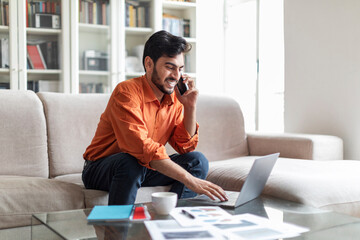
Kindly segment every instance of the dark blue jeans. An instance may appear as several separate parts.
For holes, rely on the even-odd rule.
[[[86,188],[107,191],[109,192],[109,199],[108,204],[111,205],[134,204],[137,193],[137,191],[140,187],[172,185],[170,191],[178,194],[178,198],[188,198],[193,197],[197,194],[187,188],[184,184],[155,171],[142,166],[138,162],[136,158],[126,153],[119,153],[95,161],[93,162],[87,161],[82,172],[82,179]],[[198,152],[191,152],[182,155],[174,154],[170,156],[171,160],[178,164],[195,177],[205,179],[208,172],[208,161],[202,153]]]

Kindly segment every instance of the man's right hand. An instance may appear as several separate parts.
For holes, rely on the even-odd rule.
[[[193,176],[188,172],[170,159],[164,159],[162,160],[150,161],[150,166],[155,169],[161,173],[182,183],[188,188],[194,192],[198,194],[205,194],[213,200],[217,198],[222,201],[226,201],[228,200],[224,190],[219,186],[215,184],[208,181],[197,178]]]
[[[214,201],[216,197],[217,198],[222,201],[227,201],[228,199],[226,194],[224,190],[219,186],[215,184],[205,180],[198,178],[195,177],[191,175],[187,175],[190,177],[185,181],[184,182],[185,186],[194,192],[198,193],[199,194],[204,194],[206,195]]]

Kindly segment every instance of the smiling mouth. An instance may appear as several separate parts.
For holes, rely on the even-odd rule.
[[[166,80],[166,82],[170,87],[174,88],[176,86],[177,82],[176,80],[172,80],[168,79],[170,80]]]

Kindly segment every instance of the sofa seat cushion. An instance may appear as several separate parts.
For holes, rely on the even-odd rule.
[[[80,186],[73,184],[50,179],[35,177],[7,176],[0,176],[0,228],[6,228],[30,225],[31,223],[31,215],[34,213],[84,208],[84,195]]]
[[[91,208],[96,205],[107,205],[108,203],[108,192],[104,191],[89,189],[84,189],[85,200],[86,208]],[[151,202],[151,194],[155,192],[167,192],[169,191],[171,186],[157,186],[153,187],[141,187],[138,191],[135,201],[136,204],[141,203]]]
[[[77,184],[83,188],[85,200],[85,208],[91,208],[96,205],[108,205],[108,192],[104,191],[97,190],[91,189],[85,189],[83,183],[81,179],[81,174],[80,173],[76,174],[70,174],[59,176],[54,179],[61,181]],[[151,194],[154,192],[165,192],[169,191],[171,186],[156,186],[154,187],[141,187],[138,191],[137,197],[136,198],[135,203],[140,203],[151,202]]]
[[[75,173],[73,174],[68,174],[55,177],[54,179],[60,181],[71,183],[81,186],[83,188],[84,186],[82,180],[82,173]]]
[[[360,216],[360,211],[355,209],[360,209],[360,188],[357,186],[360,181],[360,176],[359,172],[360,166],[360,161],[343,160],[333,161],[316,161],[279,158],[264,189],[263,194],[320,208],[334,210],[342,209],[342,212],[356,216]],[[219,185],[227,190],[240,191],[243,184],[253,162],[256,157],[250,156],[210,163],[210,170],[207,179]]]

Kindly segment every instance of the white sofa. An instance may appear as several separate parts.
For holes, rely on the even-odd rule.
[[[0,229],[29,225],[32,213],[72,209],[88,208],[98,204],[107,204],[107,192],[84,189],[81,179],[81,173],[84,163],[82,155],[94,135],[99,118],[105,107],[109,98],[109,94],[86,94],[78,95],[58,93],[37,93],[25,91],[0,90]],[[329,209],[360,216],[360,189],[357,185],[360,181],[360,162],[342,160],[342,139],[332,136],[286,134],[271,135],[245,134],[243,118],[239,105],[231,98],[200,95],[198,103],[198,121],[200,125],[200,140],[197,150],[203,152],[210,160],[210,171],[207,179],[218,184],[227,190],[240,190],[254,157],[276,152],[280,152],[280,157],[265,188],[264,193],[275,197],[306,204],[320,208]],[[167,190],[167,187],[149,187],[140,189],[136,202],[150,201],[150,192]]]

